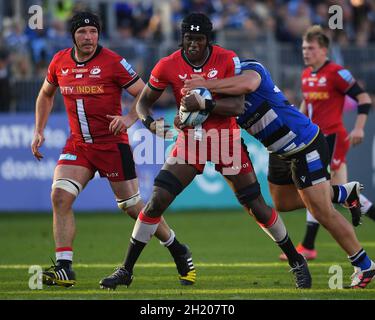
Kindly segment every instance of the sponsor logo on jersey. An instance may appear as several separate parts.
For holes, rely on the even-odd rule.
[[[351,83],[354,79],[352,75],[349,70],[345,69],[341,69],[343,70],[339,70],[338,73],[342,79],[344,79],[347,83]]]
[[[275,85],[273,89],[273,90],[275,93],[279,93],[282,91]]]
[[[65,160],[74,161],[78,158],[77,157],[76,155],[68,154],[61,154],[59,158],[59,160]]]
[[[159,81],[160,80],[151,74],[150,79],[155,82],[158,83]]]
[[[133,69],[131,65],[126,61],[127,60],[123,58],[120,62],[120,63],[132,77],[133,76],[137,73],[133,70]]]
[[[61,68],[62,75],[65,76],[68,74],[69,70],[68,68],[66,69]]]
[[[324,77],[321,77],[318,81],[318,86],[326,86],[327,82],[327,78],[323,76]]]
[[[214,69],[210,71],[209,72],[207,75],[208,78],[214,78],[218,73],[219,72],[215,69]]]
[[[106,173],[106,176],[109,178],[119,177],[119,173],[117,172],[113,172],[111,173]]]
[[[325,91],[321,91],[323,92],[308,92],[304,94],[304,95],[306,99],[315,100],[326,100],[330,98],[329,92]]]
[[[339,165],[341,163],[341,159],[337,159],[333,158],[332,161],[335,166]]]
[[[91,75],[97,75],[101,73],[101,69],[98,67],[94,67],[90,72]]]
[[[83,85],[79,86],[61,86],[60,89],[61,94],[66,94],[64,95],[73,94],[102,94],[105,92],[104,89],[104,85],[91,85],[93,86],[86,85]]]
[[[187,76],[186,72],[184,75],[180,75],[180,73],[178,76],[180,79],[184,81],[185,79],[186,81]]]
[[[71,72],[76,73],[80,73],[78,74],[87,73],[89,71],[88,68],[75,68],[71,70],[73,71]]]
[[[94,67],[92,67],[94,68],[90,70],[90,73],[89,78],[101,78],[101,74],[100,76],[101,71],[100,67],[96,66]]]

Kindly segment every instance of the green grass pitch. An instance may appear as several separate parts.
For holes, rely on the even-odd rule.
[[[30,265],[40,265],[47,268],[50,264],[50,257],[54,257],[54,246],[52,234],[52,214],[0,214],[0,299],[197,299],[375,299],[375,283],[371,283],[366,290],[333,290],[328,288],[328,283],[333,274],[328,273],[331,265],[338,265],[342,267],[344,285],[349,283],[352,269],[344,253],[322,227],[317,240],[318,259],[309,264],[313,279],[313,288],[309,290],[296,290],[287,264],[278,260],[279,250],[250,217],[242,211],[208,211],[203,210],[191,212],[169,212],[165,216],[169,224],[175,231],[179,240],[189,245],[193,253],[193,258],[197,271],[197,282],[194,286],[183,287],[179,284],[175,267],[168,250],[161,246],[156,239],[152,240],[143,252],[134,271],[134,280],[130,288],[120,287],[115,291],[100,290],[98,283],[101,278],[111,273],[123,260],[134,221],[120,213],[86,213],[76,214],[77,234],[74,246],[74,267],[77,277],[77,285],[71,288],[53,287],[45,287],[41,290],[31,290],[28,285],[30,275],[28,271]],[[281,215],[295,244],[300,241],[305,229],[305,214],[303,210]],[[371,258],[375,256],[374,222],[364,217],[364,223],[356,229],[359,239]]]

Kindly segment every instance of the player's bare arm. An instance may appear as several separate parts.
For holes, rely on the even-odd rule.
[[[261,76],[256,71],[250,70],[245,70],[239,75],[222,79],[206,80],[201,77],[199,77],[192,75],[192,79],[186,80],[184,84],[184,89],[188,91],[193,89],[197,87],[205,87],[213,93],[233,95],[234,96],[241,95],[253,92],[258,88],[261,82]]]
[[[354,127],[352,131],[350,132],[349,137],[351,145],[355,146],[361,143],[363,140],[365,136],[364,130],[368,115],[365,113],[358,113]],[[356,97],[357,102],[358,100],[358,106],[363,106],[372,104],[371,98],[367,92],[361,92],[363,93],[359,93]]]
[[[133,102],[127,115],[123,116],[113,115],[107,115],[107,118],[111,121],[109,125],[109,131],[116,135],[117,135],[125,131],[129,128],[138,120],[138,116],[136,110],[136,105],[139,99],[141,93],[145,85],[142,79],[138,79],[134,84],[126,90],[135,98]]]
[[[243,114],[245,109],[244,104],[244,95],[238,96],[232,96],[223,98],[215,101],[215,106],[211,112],[212,114],[216,114],[224,116],[237,116]],[[195,93],[193,94],[188,94],[182,97],[181,104],[182,110],[187,111],[196,111],[205,109],[205,99],[201,96]]]
[[[142,91],[136,104],[136,111],[139,117],[143,123],[151,132],[160,136],[165,136],[169,130],[171,126],[164,124],[164,119],[160,118],[156,120],[153,119],[151,115],[152,106],[156,102],[163,92],[164,91],[159,91],[151,89],[148,85],[145,85]]]
[[[299,110],[302,112],[300,113],[307,114],[307,112],[305,100],[301,100],[303,101],[301,102]]]
[[[36,105],[35,128],[34,135],[31,146],[32,152],[36,159],[40,161],[44,157],[39,151],[39,149],[42,145],[45,139],[44,136],[44,130],[48,120],[48,118],[53,106],[54,96],[56,92],[57,87],[51,84],[46,80],[45,80],[39,93],[36,101]]]

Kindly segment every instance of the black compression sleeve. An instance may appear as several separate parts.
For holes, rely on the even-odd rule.
[[[348,95],[352,98],[356,100],[357,102],[357,95],[361,94],[361,93],[365,92],[361,86],[356,82],[352,85],[352,87],[345,93]]]

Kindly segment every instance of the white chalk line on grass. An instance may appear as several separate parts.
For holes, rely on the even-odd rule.
[[[263,263],[253,262],[224,263],[217,262],[209,263],[195,263],[195,267],[212,268],[222,267],[231,268],[265,268],[284,267],[288,267],[288,263],[276,262]],[[121,265],[121,263],[115,263],[111,264],[105,263],[92,263],[88,264],[76,263],[74,265],[75,268],[112,268],[117,265]],[[137,268],[176,268],[175,264],[171,262],[172,263],[141,263],[137,264]],[[27,269],[33,264],[0,264],[0,269]],[[340,262],[309,262],[309,268],[329,267],[336,264],[340,264]],[[345,264],[347,261],[342,261],[341,263]]]

